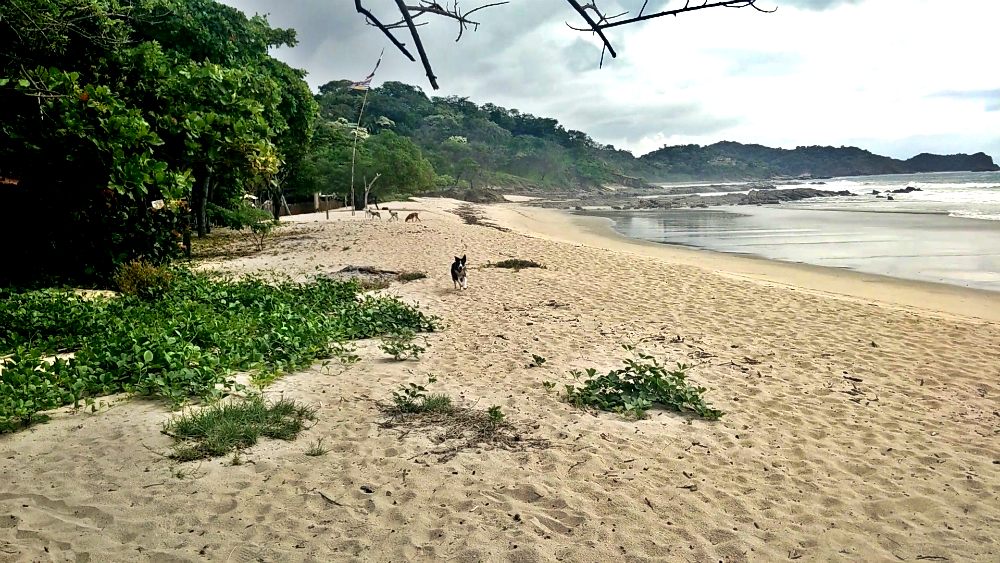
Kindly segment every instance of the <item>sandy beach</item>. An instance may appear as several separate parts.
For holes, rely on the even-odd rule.
[[[387,291],[443,319],[445,330],[427,335],[428,351],[419,361],[391,362],[372,341],[359,343],[360,362],[347,366],[334,363],[286,375],[266,390],[318,406],[318,422],[294,442],[266,441],[247,452],[242,466],[225,459],[177,465],[159,455],[172,443],[160,427],[172,414],[161,402],[122,399],[94,414],[60,409],[49,422],[0,439],[0,561],[149,562],[473,561],[498,562],[998,561],[1000,553],[1000,294],[645,243],[614,235],[606,220],[511,204],[474,207],[499,228],[464,224],[448,199],[389,204],[397,212],[420,211],[421,223],[370,221],[341,212],[294,216],[296,236],[278,237],[262,254],[204,265],[230,271],[277,269],[301,278],[353,265],[428,272],[427,279],[392,286]],[[614,369],[626,355],[624,343],[668,361],[695,364],[689,378],[708,389],[707,400],[727,414],[714,423],[656,409],[642,421],[580,411],[544,388],[542,382],[572,383],[571,369]],[[381,430],[375,401],[384,401],[401,383],[426,381],[429,374],[439,379],[430,389],[480,407],[495,405],[550,445],[523,451],[471,450],[442,461],[429,434]],[[470,260],[469,291],[455,292],[447,270],[454,256],[464,254]],[[546,268],[515,271],[482,267],[505,258],[532,259]],[[331,451],[320,458],[304,455],[309,443],[322,438]],[[533,353],[547,359],[541,367],[529,368]]]

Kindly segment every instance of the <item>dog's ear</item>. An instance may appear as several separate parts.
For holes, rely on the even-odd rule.
[[[466,261],[466,255],[463,255],[463,256],[461,260],[462,263],[464,264]]]
[[[460,263],[461,261],[461,259],[456,256],[455,259],[455,263]]]

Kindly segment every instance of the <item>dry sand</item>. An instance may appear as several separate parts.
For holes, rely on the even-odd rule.
[[[95,415],[62,411],[50,422],[0,439],[0,561],[318,561],[992,561],[1000,561],[1000,413],[997,401],[1000,358],[996,295],[645,245],[610,236],[603,225],[511,205],[483,208],[498,223],[535,236],[465,224],[447,211],[455,202],[426,201],[392,206],[395,211],[421,210],[421,224],[352,220],[342,213],[299,217],[301,234],[281,240],[263,254],[219,265],[229,269],[278,268],[302,276],[351,264],[427,271],[428,279],[393,286],[389,291],[443,318],[448,328],[429,336],[430,348],[421,361],[388,362],[372,343],[362,343],[359,364],[315,368],[286,376],[269,389],[319,406],[319,422],[293,443],[267,441],[247,452],[245,465],[232,466],[227,459],[177,467],[153,453],[170,445],[159,426],[169,416],[162,404],[137,400],[117,403]],[[543,390],[542,381],[570,382],[569,369],[615,367],[623,356],[622,342],[669,360],[698,364],[690,375],[727,414],[715,423],[661,411],[639,422],[581,412]],[[423,381],[429,373],[440,377],[433,388],[482,407],[500,404],[511,419],[537,427],[532,436],[550,440],[551,448],[515,453],[493,450],[467,451],[441,464],[428,435],[380,430],[375,404],[402,382]],[[453,254],[470,258],[469,291],[454,292],[447,270]],[[517,271],[478,268],[487,262],[512,257],[537,260],[548,268]],[[323,457],[304,456],[308,444],[321,437],[332,450]],[[543,368],[527,368],[532,353],[548,358]]]

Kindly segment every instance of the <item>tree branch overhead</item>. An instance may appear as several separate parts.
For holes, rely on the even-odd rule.
[[[483,9],[508,4],[509,0],[484,4],[467,11],[462,11],[457,0],[443,4],[435,0],[417,0],[417,4],[406,4],[405,0],[395,0],[395,5],[399,13],[399,19],[385,24],[363,5],[363,0],[355,0],[356,10],[365,17],[367,23],[380,29],[400,52],[413,62],[417,61],[404,44],[391,32],[398,29],[408,29],[429,81],[436,91],[439,87],[428,57],[423,46],[418,28],[428,23],[417,19],[427,16],[436,16],[455,21],[459,27],[456,42],[460,40],[470,25],[475,32],[481,22],[471,20],[469,16]],[[603,43],[600,65],[603,66],[604,52],[610,53],[613,58],[618,55],[604,30],[671,15],[675,16],[684,13],[713,8],[750,8],[763,13],[773,13],[777,8],[768,10],[757,6],[757,0],[706,0],[693,4],[691,0],[686,0],[683,7],[645,14],[649,0],[645,0],[636,16],[628,17],[628,11],[612,15],[602,11],[595,0],[582,4],[576,0],[565,0],[586,23],[586,27],[574,27],[567,23],[572,30],[595,33]]]

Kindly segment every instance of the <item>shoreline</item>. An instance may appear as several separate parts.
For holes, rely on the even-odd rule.
[[[610,218],[576,215],[565,210],[509,204],[500,204],[484,207],[488,216],[499,225],[525,235],[612,251],[623,252],[701,268],[732,277],[763,283],[800,289],[827,296],[852,299],[993,322],[1000,322],[1000,292],[969,288],[946,284],[904,279],[837,268],[800,263],[785,262],[754,256],[732,254],[693,247],[665,244],[626,237],[612,228],[613,222]]]

